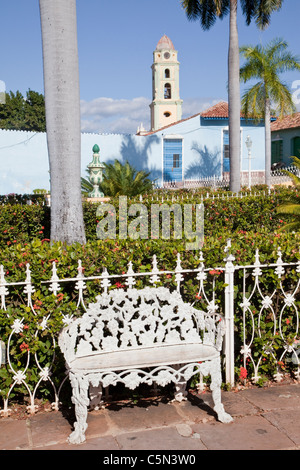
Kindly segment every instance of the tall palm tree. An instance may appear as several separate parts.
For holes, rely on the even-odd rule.
[[[231,191],[238,192],[240,189],[240,95],[239,70],[239,44],[238,39],[237,16],[238,0],[181,0],[181,3],[187,15],[190,20],[199,20],[204,30],[209,29],[215,22],[217,18],[221,19],[229,13],[230,17],[229,42],[228,63],[228,92],[229,114],[229,139],[230,161],[230,187]],[[262,29],[266,27],[270,21],[270,17],[272,12],[281,8],[283,0],[240,0],[240,4],[248,26],[254,18],[257,25]]]
[[[271,106],[276,112],[281,119],[284,115],[292,113],[295,109],[291,93],[286,85],[280,79],[280,73],[293,70],[300,70],[300,64],[296,56],[288,51],[288,45],[284,40],[277,38],[265,46],[260,45],[254,46],[244,46],[239,49],[246,61],[240,70],[240,80],[245,83],[250,80],[255,79],[260,80],[242,95],[242,107],[246,117],[265,120],[265,184],[270,186],[271,180],[271,116]]]
[[[80,173],[81,147],[80,103],[79,86],[79,75],[77,41],[76,6],[76,0],[39,0],[41,22],[43,57],[47,139],[50,170],[51,200],[51,241],[63,241],[70,245],[74,242],[85,243],[85,235],[81,195],[81,177]]]

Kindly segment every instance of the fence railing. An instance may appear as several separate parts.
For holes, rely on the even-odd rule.
[[[261,263],[258,250],[252,265],[236,265],[229,239],[224,251],[224,264],[214,268],[206,267],[201,251],[198,257],[198,266],[194,269],[183,269],[180,254],[177,255],[176,264],[173,270],[160,270],[157,258],[153,257],[151,270],[135,272],[130,261],[127,272],[109,273],[105,268],[101,275],[93,276],[85,276],[83,263],[79,259],[76,277],[59,277],[57,264],[53,261],[51,277],[41,283],[55,297],[60,295],[66,285],[71,286],[76,295],[77,308],[86,310],[87,285],[96,281],[99,293],[118,287],[130,289],[141,281],[155,286],[168,280],[178,292],[185,296],[187,283],[192,281],[196,294],[191,300],[195,307],[223,315],[226,323],[226,331],[224,341],[224,378],[227,384],[235,385],[237,357],[241,358],[241,367],[248,372],[248,378],[256,382],[264,372],[265,362],[272,362],[274,366],[274,379],[279,381],[282,376],[282,367],[288,363],[292,368],[296,377],[300,379],[300,346],[299,323],[300,287],[300,260],[290,263],[284,263],[280,249],[276,262],[269,264]],[[30,266],[26,265],[25,281],[7,282],[4,266],[0,266],[0,290],[1,308],[11,320],[11,331],[5,346],[6,360],[2,367],[6,367],[10,380],[9,392],[3,399],[3,408],[0,413],[5,415],[9,413],[9,401],[14,388],[22,384],[27,391],[29,398],[28,411],[32,413],[36,411],[35,401],[39,388],[45,387],[45,383],[52,388],[54,397],[53,408],[58,409],[61,389],[66,380],[66,376],[57,387],[53,379],[52,368],[55,358],[56,339],[50,328],[51,311],[41,319],[32,300],[36,287],[32,281]],[[10,291],[19,288],[26,299],[26,307],[32,311],[32,322],[36,322],[36,336],[40,335],[40,341],[52,341],[53,347],[52,364],[43,365],[38,352],[33,354],[24,346],[26,357],[25,364],[22,368],[14,363],[11,353],[14,335],[21,335],[26,326],[22,317],[16,318],[8,308],[10,304]],[[33,362],[40,376],[33,381],[28,371]],[[72,315],[66,315],[63,319],[64,324],[68,323]],[[221,277],[223,282],[218,282]]]
[[[225,173],[222,175],[214,175],[209,177],[185,179],[181,182],[169,181],[164,182],[164,188],[183,188],[187,189],[198,188],[206,188],[224,189],[229,187],[230,183],[230,177],[229,173]],[[270,182],[271,186],[293,182],[291,178],[284,170],[288,171],[300,177],[299,171],[294,165],[284,168],[271,171],[271,177]],[[247,186],[250,184],[252,186],[265,184],[265,171],[250,171],[250,182],[249,179],[249,171],[241,171],[241,186]]]

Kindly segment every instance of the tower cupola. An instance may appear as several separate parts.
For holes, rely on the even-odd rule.
[[[152,75],[152,102],[150,106],[151,114],[151,130],[154,131],[168,125],[176,122],[180,120],[182,115],[182,101],[179,94],[179,63],[177,59],[178,52],[175,49],[172,41],[165,34],[159,41],[153,54]]]

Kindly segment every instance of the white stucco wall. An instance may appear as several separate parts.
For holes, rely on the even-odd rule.
[[[20,194],[31,193],[35,188],[50,190],[48,154],[46,133],[0,130],[0,194],[16,193]],[[152,169],[161,171],[161,146],[160,139],[156,136],[143,137],[129,134],[87,134],[82,134],[81,145],[81,158],[82,176],[86,176],[86,167],[92,160],[92,149],[95,143],[100,146],[100,160],[107,162],[117,159],[124,162],[127,160],[138,169]]]
[[[20,194],[27,193],[31,193],[33,189],[49,189],[49,170],[46,137],[45,133],[0,130],[0,194],[16,193]]]
[[[127,159],[137,170],[143,169],[151,172],[152,179],[156,179],[158,183],[161,181],[163,160],[163,138],[176,135],[183,139],[183,166],[186,179],[196,179],[200,176],[220,176],[220,164],[222,153],[222,130],[228,126],[228,120],[205,122],[198,115],[147,136],[139,136],[128,134],[82,134],[81,145],[81,160],[82,176],[86,176],[87,165],[92,161],[92,148],[96,143],[100,148],[100,160],[106,162],[113,161],[117,159],[124,163]],[[0,194],[16,193],[20,194],[31,193],[35,188],[50,190],[48,155],[46,133],[0,130]],[[264,142],[264,127],[246,125],[241,122],[241,141],[242,145],[241,158],[241,169],[247,171],[248,167],[247,152],[245,141],[248,134],[253,141],[251,171],[264,170],[265,159]]]

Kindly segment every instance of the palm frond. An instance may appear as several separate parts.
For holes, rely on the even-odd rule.
[[[295,232],[300,230],[300,221],[294,221],[296,222],[291,222],[281,227],[278,231],[281,232]]]
[[[81,190],[84,195],[88,195],[88,193],[89,193],[93,190],[93,186],[89,180],[83,177],[81,177]]]
[[[263,119],[265,110],[265,95],[264,86],[263,82],[256,83],[251,89],[246,90],[242,97],[241,104],[241,108],[246,118],[251,118],[257,121]]]
[[[100,190],[107,196],[118,196],[122,195],[131,196],[135,196],[152,190],[152,181],[147,177],[151,174],[142,170],[138,171],[133,167],[132,167],[127,160],[123,165],[119,160],[115,160],[113,164],[105,164],[102,184],[100,184]]]
[[[215,23],[218,18],[222,19],[229,13],[230,9],[230,0],[182,0],[181,4],[189,20],[195,21],[199,20],[201,25],[204,30],[210,29]]]
[[[298,204],[285,204],[278,206],[277,209],[276,208],[278,214],[290,214],[296,216],[300,216],[300,205]]]
[[[278,11],[281,8],[283,0],[256,0],[255,2],[256,6],[254,14],[257,26],[262,30],[263,30],[269,25],[270,21],[271,15],[274,11]]]

